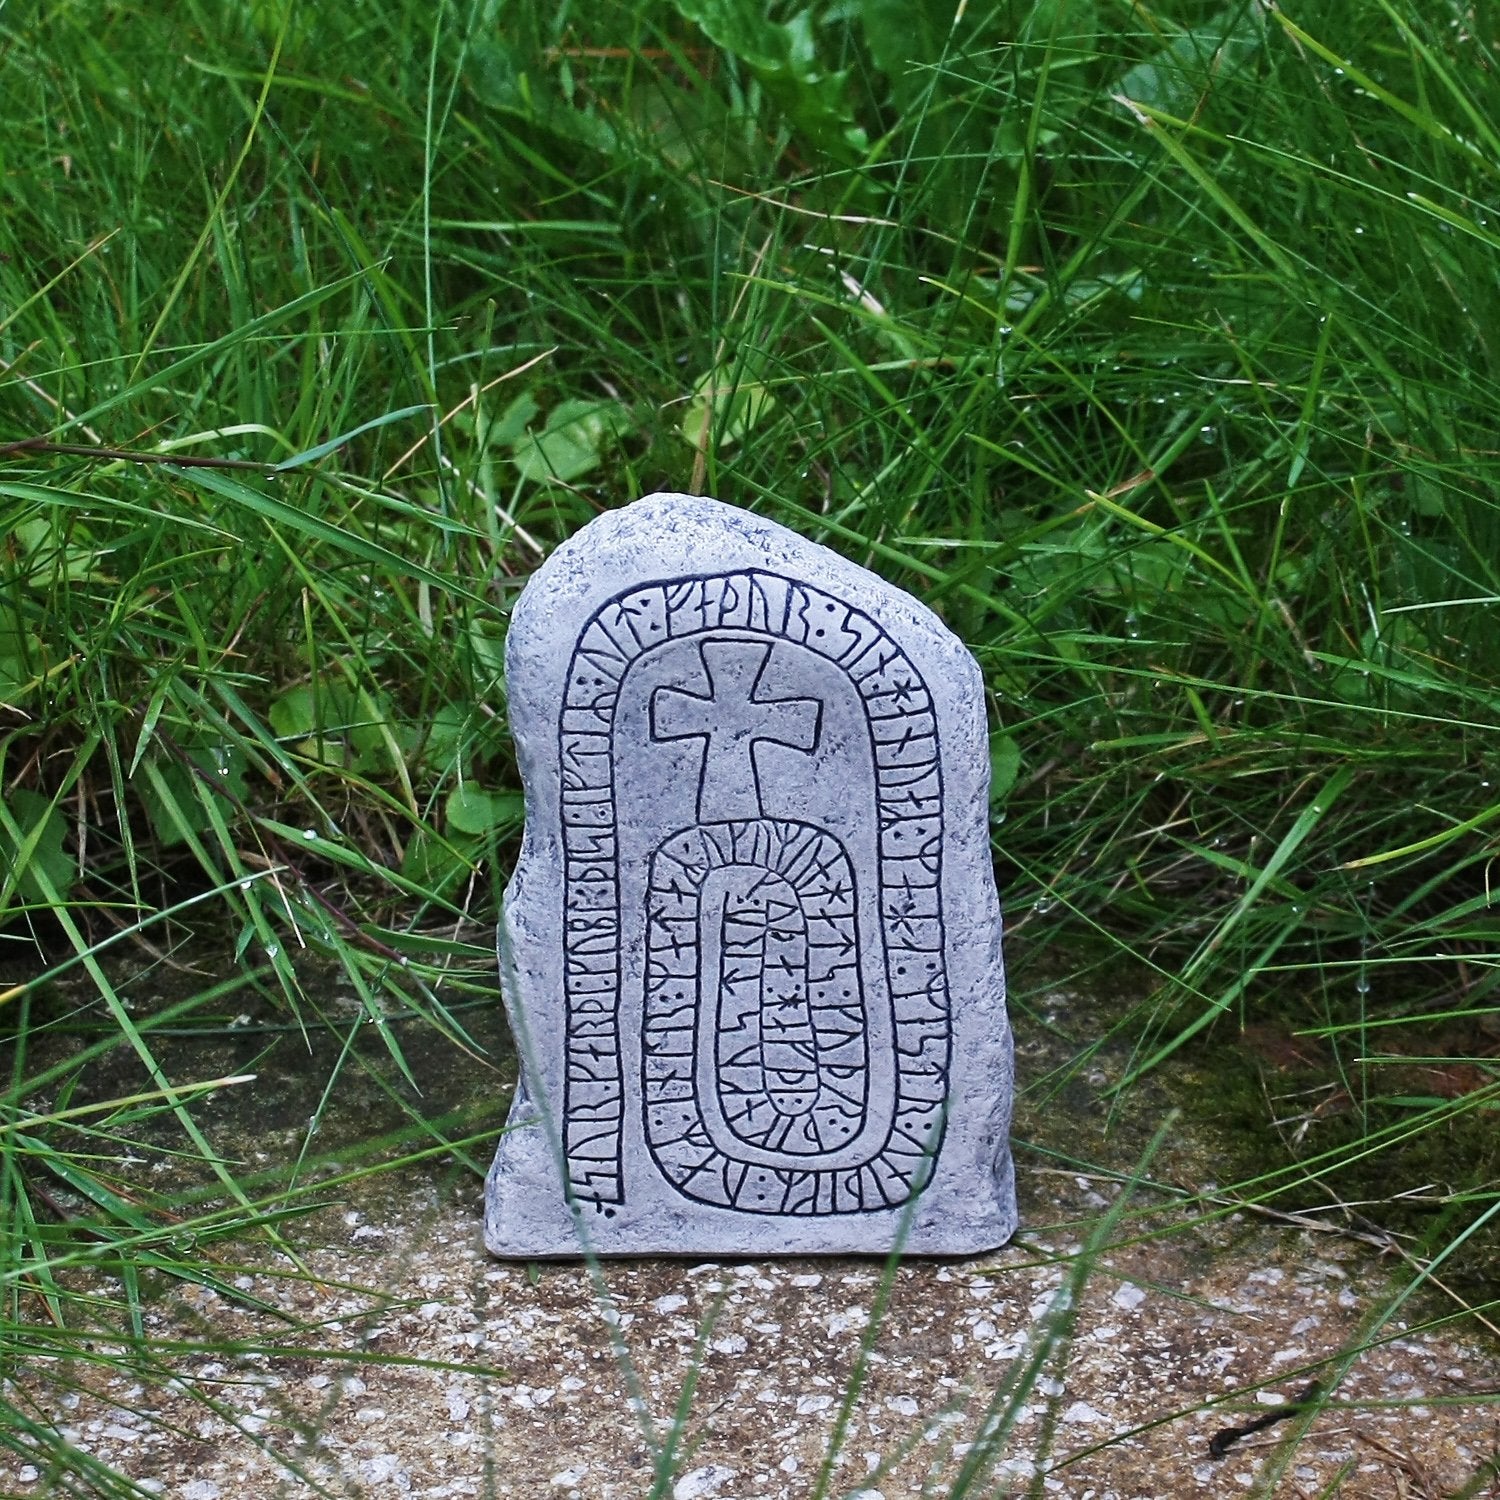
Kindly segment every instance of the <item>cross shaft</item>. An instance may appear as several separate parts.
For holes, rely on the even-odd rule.
[[[709,685],[707,696],[671,687],[658,687],[651,697],[651,737],[660,742],[699,738],[705,746],[699,779],[697,810],[699,823],[754,818],[764,815],[755,748],[769,742],[811,753],[818,747],[823,703],[816,698],[768,698],[759,693],[771,652],[769,643],[737,640],[702,641],[698,650]]]

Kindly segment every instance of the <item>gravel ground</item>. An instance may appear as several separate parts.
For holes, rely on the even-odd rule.
[[[190,1500],[270,1496],[548,1497],[617,1500],[652,1494],[653,1453],[691,1389],[669,1482],[655,1493],[679,1500],[795,1500],[820,1493],[871,1500],[946,1495],[993,1450],[969,1494],[1141,1498],[1250,1494],[1418,1497],[1500,1495],[1485,1466],[1500,1450],[1500,1349],[1444,1332],[1387,1323],[1309,1424],[1292,1417],[1210,1455],[1212,1436],[1293,1400],[1332,1355],[1361,1343],[1390,1287],[1372,1249],[1355,1241],[1229,1219],[1108,1251],[1091,1265],[1068,1336],[1068,1284],[1083,1235],[1106,1207],[1097,1183],[1055,1172],[1022,1175],[1030,1221],[1075,1226],[1026,1234],[1004,1252],[963,1263],[910,1262],[897,1271],[882,1313],[880,1264],[866,1261],[634,1262],[607,1265],[603,1299],[583,1267],[499,1265],[481,1248],[479,1202],[443,1200],[431,1180],[384,1179],[380,1199],[324,1212],[307,1282],[273,1266],[238,1273],[238,1288],[292,1315],[292,1324],[196,1288],[163,1290],[145,1312],[148,1335],[222,1347],[175,1354],[161,1384],[147,1386],[95,1364],[27,1370],[24,1396],[78,1445],[155,1493]],[[863,1347],[868,1368],[823,1492],[817,1484]],[[49,1475],[0,1460],[0,1494],[47,1494]],[[1031,1387],[1007,1405],[1005,1384],[1051,1337],[1056,1341]],[[986,1444],[999,1411],[1014,1421]]]
[[[245,1301],[165,1280],[141,1282],[146,1349],[112,1365],[111,1330],[125,1325],[118,1284],[74,1279],[72,1290],[98,1293],[92,1358],[5,1369],[10,1398],[151,1493],[187,1500],[320,1496],[646,1500],[1060,1496],[1094,1500],[1261,1494],[1406,1500],[1500,1500],[1500,1339],[1478,1320],[1423,1327],[1457,1308],[1434,1290],[1387,1318],[1396,1267],[1366,1240],[1233,1214],[1204,1221],[1191,1192],[1228,1166],[1222,1142],[1180,1120],[1156,1143],[1175,1102],[1155,1076],[1106,1104],[1126,1057],[1105,1049],[1081,1072],[1069,1063],[1100,1007],[1087,993],[1032,990],[1039,1022],[1017,1028],[1021,1077],[1037,1082],[1019,1110],[1021,1236],[1002,1253],[963,1262],[909,1261],[895,1275],[883,1304],[879,1261],[611,1262],[597,1288],[581,1266],[500,1264],[483,1251],[477,1179],[452,1163],[379,1172],[336,1190],[346,1196],[291,1226],[307,1276],[265,1246],[215,1244],[212,1270]],[[295,1160],[315,1109],[326,1160],[358,1161],[403,1120],[373,1069],[346,1069],[324,1113],[323,1087],[342,1059],[336,1038],[292,1032],[270,1007],[226,1032],[159,1042],[174,1077],[258,1073],[255,1087],[225,1091],[196,1107],[200,1122],[251,1171]],[[433,1115],[473,1103],[503,1115],[505,1078],[421,1028],[409,1030],[405,1053]],[[1078,1267],[1124,1171],[1149,1155],[1153,1180],[1190,1189],[1140,1190],[1105,1250]],[[1212,1439],[1291,1403],[1317,1378],[1330,1392],[1322,1408],[1264,1427],[1211,1456]],[[149,1153],[119,1162],[166,1196],[193,1183],[184,1157]],[[89,1066],[87,1086],[103,1099],[142,1087],[136,1063],[122,1051]],[[59,1477],[0,1454],[0,1498],[49,1495]],[[507,1056],[497,1008],[467,1015],[490,1056]],[[1185,1057],[1173,1063],[1182,1085],[1213,1097],[1216,1082]],[[357,1011],[358,999],[333,990],[324,1000]],[[844,1419],[845,1393],[862,1370],[858,1397]]]

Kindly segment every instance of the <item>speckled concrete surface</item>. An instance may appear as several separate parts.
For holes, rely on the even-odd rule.
[[[288,1313],[290,1324],[195,1288],[164,1290],[146,1311],[149,1336],[239,1347],[168,1355],[161,1385],[112,1378],[96,1365],[27,1370],[23,1397],[85,1449],[157,1494],[191,1500],[270,1496],[548,1497],[619,1500],[652,1494],[655,1459],[697,1368],[664,1497],[793,1500],[821,1493],[872,1500],[948,1495],[968,1472],[972,1495],[1035,1494],[1123,1500],[1206,1495],[1402,1497],[1500,1494],[1483,1468],[1500,1450],[1498,1351],[1447,1331],[1388,1324],[1350,1364],[1333,1400],[1302,1434],[1292,1419],[1209,1458],[1210,1436],[1290,1398],[1344,1348],[1360,1344],[1389,1289],[1371,1250],[1359,1243],[1231,1221],[1106,1250],[1084,1285],[1068,1339],[1065,1287],[1083,1236],[1105,1208],[1097,1184],[1053,1172],[1025,1180],[1035,1223],[1049,1207],[1055,1227],[974,1262],[910,1262],[897,1271],[882,1311],[879,1262],[620,1262],[605,1267],[603,1301],[583,1267],[498,1265],[482,1251],[479,1197],[442,1201],[431,1182],[391,1179],[381,1201],[325,1213],[307,1284],[272,1263],[239,1274],[240,1289]],[[0,1493],[31,1497],[53,1488],[48,1474],[0,1459]],[[863,1348],[869,1357],[823,1492],[817,1488]],[[1033,1386],[1008,1405],[1007,1383],[1056,1336]]]

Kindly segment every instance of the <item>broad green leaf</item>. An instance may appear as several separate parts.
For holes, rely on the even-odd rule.
[[[888,80],[895,103],[902,110],[919,103],[935,82],[942,86],[942,76],[935,79],[931,68],[939,62],[956,26],[957,8],[953,0],[858,0],[857,9],[872,59]]]
[[[346,766],[352,763],[349,729],[354,715],[353,698],[346,684],[321,679],[316,683],[296,684],[272,702],[268,715],[272,727],[279,739],[291,743],[298,753],[327,765]]]
[[[738,379],[733,369],[721,369],[709,372],[698,382],[680,427],[681,435],[696,449],[703,444],[705,424],[709,425],[717,449],[728,448],[738,443],[776,404],[775,398],[763,383]]]
[[[239,746],[226,740],[182,745],[193,769],[161,749],[151,751],[159,774],[140,779],[142,799],[159,842],[167,848],[187,841],[193,834],[208,831],[214,824],[204,800],[220,796],[215,787],[222,787],[226,795],[242,802],[246,789],[247,760]]]
[[[800,11],[784,24],[770,21],[760,0],[672,0],[681,16],[698,25],[709,39],[747,64],[793,126],[809,140],[836,159],[852,164],[862,160],[867,143],[865,132],[857,123],[849,95],[847,71],[828,72],[818,58],[811,10]]]
[[[446,825],[450,831],[479,836],[495,830],[517,826],[522,819],[524,806],[522,795],[515,791],[486,791],[471,783],[466,783],[450,793],[445,806]]]
[[[63,512],[29,516],[12,527],[11,536],[18,550],[27,559],[23,576],[32,586],[46,589],[59,579],[75,582],[87,581],[94,576],[94,566],[99,555],[96,549],[68,541],[74,529],[65,524]]]
[[[16,704],[34,688],[36,678],[27,670],[25,660],[17,653],[0,649],[0,702]]]
[[[505,408],[499,417],[481,436],[489,447],[512,446],[523,439],[531,422],[539,414],[540,408],[531,391],[522,391]]]
[[[557,92],[557,69],[543,60],[534,45],[523,45],[513,13],[501,15],[499,6],[476,30],[465,59],[464,80],[475,100],[486,108],[510,114],[546,129],[561,138],[610,155],[620,146],[618,134],[604,113],[594,108],[582,107]]]
[[[0,828],[0,858],[4,865],[5,884],[12,887],[26,905],[50,905],[49,891],[65,900],[78,874],[76,862],[64,849],[66,826],[64,814],[47,797],[25,788],[16,788],[7,793],[8,811],[20,836],[19,841],[5,828]]]
[[[480,103],[492,109],[529,114],[529,89],[524,88],[524,76],[518,72],[512,49],[500,35],[486,35],[475,38],[469,49],[465,65],[464,77],[469,89]]]
[[[353,688],[345,681],[324,676],[315,681],[295,685],[273,701],[267,717],[280,740],[294,742],[299,753],[322,763],[366,771],[388,766],[391,748],[385,740],[390,711],[382,696]]]
[[[7,610],[0,618],[0,702],[15,704],[37,686],[47,668],[47,654],[39,637],[17,624],[15,615]]]
[[[461,752],[465,742],[468,720],[463,709],[452,703],[441,706],[427,723],[409,723],[403,727],[403,739],[413,765],[427,768],[444,776],[456,770],[462,770]]]
[[[444,840],[422,827],[409,839],[399,873],[409,882],[434,896],[441,897],[472,873],[480,853],[480,840],[471,835],[455,833]]]
[[[468,633],[470,647],[479,666],[489,675],[492,682],[503,680],[506,630],[503,622],[476,616],[469,624]]]
[[[605,443],[627,430],[630,424],[629,409],[619,402],[610,400],[574,400],[564,401],[552,411],[541,434],[527,434],[516,442],[515,463],[523,478],[535,482],[554,481],[568,483],[590,472],[599,464]]]
[[[318,698],[310,684],[297,684],[285,692],[271,703],[268,718],[277,735],[284,739],[294,739],[308,736],[318,728],[323,717],[319,710]]]
[[[992,811],[1003,807],[1017,779],[1022,759],[1019,743],[1010,734],[996,733],[990,736],[990,757],[991,775],[989,795],[989,803]]]
[[[350,690],[351,704],[349,723],[349,738],[354,749],[353,764],[355,770],[364,773],[397,769],[402,761],[391,724],[392,713],[385,694],[361,686]]]
[[[1189,116],[1216,79],[1225,77],[1248,65],[1264,42],[1264,26],[1256,6],[1235,5],[1200,26],[1182,31],[1154,56],[1133,66],[1122,76],[1114,92],[1131,101],[1172,115]]]

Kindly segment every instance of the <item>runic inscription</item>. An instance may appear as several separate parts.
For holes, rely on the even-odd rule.
[[[907,656],[871,617],[823,591],[765,569],[650,582],[612,598],[583,624],[573,651],[559,726],[564,874],[564,986],[568,1003],[563,1144],[573,1195],[607,1215],[630,1200],[623,1153],[628,1093],[620,1028],[624,998],[623,934],[645,925],[639,1038],[641,1124],[651,1165],[678,1195],[703,1205],[761,1215],[807,1216],[873,1213],[901,1206],[922,1183],[941,1146],[952,1047],[942,914],[943,788],[937,722],[928,686]],[[696,754],[696,792],[686,824],[664,829],[645,853],[644,912],[627,909],[617,798],[618,719],[635,675],[669,660],[690,677],[653,686],[645,717],[649,751]],[[835,755],[827,740],[829,697],[843,704],[837,782],[819,788],[824,799],[865,800],[864,818],[785,807],[794,777],[768,775],[768,754]],[[820,693],[776,687],[777,674],[824,685]]]

